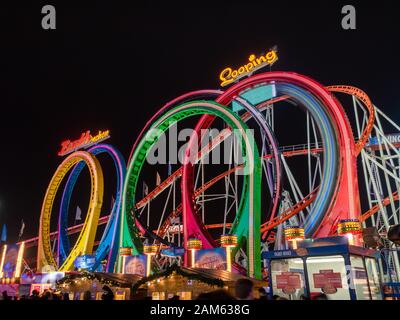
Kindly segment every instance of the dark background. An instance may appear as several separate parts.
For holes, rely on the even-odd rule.
[[[155,2],[128,5],[114,1],[100,2],[83,1],[66,4],[54,1],[27,3],[15,1],[13,6],[0,3],[0,133],[2,140],[0,155],[0,226],[6,222],[10,241],[16,240],[22,217],[26,224],[24,239],[37,234],[41,204],[47,186],[61,158],[57,156],[60,142],[66,138],[76,139],[85,130],[111,129],[111,141],[127,158],[137,135],[146,122],[158,108],[171,99],[190,90],[219,88],[218,74],[224,67],[240,65],[252,53],[260,53],[277,44],[279,49],[279,60],[273,68],[306,74],[325,84],[349,84],[364,89],[374,102],[395,120],[400,121],[399,101],[399,14],[394,0],[377,2],[299,1],[228,2],[224,3],[196,1],[191,4],[166,2],[162,4]],[[342,30],[341,25],[341,7],[346,4],[354,4],[357,10],[357,30]],[[41,26],[41,7],[46,4],[55,5],[57,12],[57,30],[43,30]],[[282,125],[287,126],[290,135],[290,124],[297,120],[288,118]]]

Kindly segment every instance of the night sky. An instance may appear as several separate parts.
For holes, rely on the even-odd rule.
[[[341,9],[345,2],[325,1],[286,1],[251,3],[247,1],[223,3],[196,1],[196,5],[173,5],[170,0],[162,5],[155,2],[131,6],[113,1],[102,2],[78,1],[67,6],[54,1],[36,1],[32,4],[0,5],[0,132],[2,140],[0,155],[0,225],[7,223],[9,242],[16,239],[22,218],[26,222],[25,237],[37,235],[41,205],[47,185],[61,160],[57,155],[60,142],[67,138],[78,138],[81,132],[89,130],[111,129],[111,142],[127,157],[134,141],[141,129],[156,110],[174,97],[192,90],[219,88],[218,74],[225,66],[239,66],[252,53],[261,53],[274,45],[278,46],[279,61],[274,65],[273,70],[286,70],[305,74],[325,84],[348,84],[364,89],[374,102],[400,123],[399,67],[398,63],[400,22],[395,2],[383,1],[359,4],[352,2],[357,10],[357,30],[346,31],[341,28]],[[43,30],[41,26],[41,9],[44,4],[54,4],[57,11],[57,30]],[[283,124],[291,135],[290,126],[296,119],[288,118]]]

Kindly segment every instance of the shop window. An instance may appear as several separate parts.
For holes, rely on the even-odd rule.
[[[152,292],[152,300],[165,300],[165,292]]]
[[[343,256],[337,255],[333,256],[309,257],[306,260],[309,284],[311,297],[324,292],[327,296],[328,300],[349,300],[350,298],[349,287],[347,281],[345,264]]]
[[[115,293],[115,298],[113,299],[118,300],[125,300],[126,298],[126,294],[125,290],[117,290]]]
[[[184,291],[186,292],[178,292],[177,294],[180,298],[180,300],[191,300],[192,298],[192,292],[188,291]]]
[[[303,260],[299,258],[291,258],[293,259],[272,260],[271,265],[272,289],[274,295],[278,295],[286,298],[290,300],[300,300],[300,296],[304,294],[305,282]]]
[[[351,277],[354,288],[356,292],[356,296],[357,300],[370,300],[370,296],[366,271],[364,267],[363,258],[359,256],[350,255],[351,269]]]
[[[373,258],[366,257],[365,260],[366,269],[369,283],[372,300],[380,300],[382,299],[382,295],[380,287],[379,275],[379,271],[377,263],[377,261]]]

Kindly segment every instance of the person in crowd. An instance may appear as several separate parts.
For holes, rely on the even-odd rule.
[[[310,300],[310,298],[305,294],[301,294],[300,296],[300,300]]]
[[[387,295],[392,295],[393,293],[393,288],[391,286],[385,285],[382,287],[383,297],[384,295],[384,300],[394,300],[393,297]]]
[[[69,293],[65,292],[64,292],[62,296],[62,300],[67,301],[69,301],[70,300],[69,295]]]
[[[217,290],[209,292],[199,294],[196,300],[236,300],[233,296],[229,294],[226,290],[220,289],[221,290]]]
[[[175,295],[173,296],[168,300],[180,300],[180,299],[179,295]]]
[[[33,290],[31,295],[29,299],[32,300],[39,300],[39,292],[37,290]]]
[[[269,300],[268,297],[268,295],[265,289],[265,288],[262,287],[258,289],[259,295],[259,299],[257,300]]]
[[[92,300],[92,296],[90,291],[88,290],[84,292],[83,300]]]
[[[8,296],[8,292],[6,290],[2,292],[2,300],[11,300],[11,298],[12,297]]]
[[[238,300],[253,300],[253,283],[251,280],[243,278],[236,281],[235,286],[235,295]]]
[[[325,293],[321,293],[317,295],[316,295],[313,300],[328,300],[328,298],[326,294]]]
[[[106,292],[102,294],[102,300],[114,300],[114,294],[113,292],[108,286],[104,285],[102,289]]]
[[[41,298],[41,300],[52,300],[52,295],[50,291],[48,290],[46,290],[43,294]]]

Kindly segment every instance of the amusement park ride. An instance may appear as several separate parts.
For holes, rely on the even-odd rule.
[[[304,230],[304,239],[318,239],[337,235],[340,224],[347,223],[376,228],[383,242],[382,258],[379,263],[383,276],[400,282],[400,265],[396,245],[386,237],[390,228],[400,223],[400,127],[378,108],[363,90],[347,85],[324,86],[310,78],[296,73],[273,71],[261,73],[259,69],[273,64],[278,58],[276,51],[272,50],[259,57],[250,56],[249,61],[238,69],[226,68],[221,73],[221,86],[230,86],[225,90],[203,90],[191,92],[178,97],[164,105],[146,124],[134,143],[127,164],[116,148],[103,142],[110,136],[108,131],[92,136],[88,131],[77,141],[65,141],[59,155],[65,157],[57,169],[47,189],[41,210],[39,236],[23,242],[26,248],[37,246],[37,270],[73,271],[76,258],[86,255],[94,256],[90,271],[105,268],[106,272],[123,273],[124,257],[154,251],[152,269],[160,270],[177,261],[186,266],[191,266],[195,248],[212,249],[221,245],[232,249],[232,271],[244,273],[253,278],[262,278],[261,252],[287,248],[289,238],[285,230],[292,228]],[[154,189],[141,193],[147,158],[164,134],[191,116],[198,120],[183,153],[182,165],[163,164],[168,168],[168,175],[164,181],[158,180]],[[80,174],[85,167],[89,169],[91,182],[90,204],[83,224],[68,227],[68,215],[71,197]],[[115,165],[116,179],[115,201],[110,214],[100,218],[104,187],[102,167],[97,157],[101,152],[111,157]],[[286,126],[281,115],[295,107],[303,111],[303,118],[298,118],[299,126],[304,124],[306,141],[302,144],[282,145],[279,134],[293,129]],[[231,141],[228,154],[231,159],[238,155],[244,159],[237,165],[232,161],[220,165],[208,164],[210,154],[226,141]],[[58,230],[50,230],[50,220],[60,186],[64,188],[58,214]],[[210,139],[204,135],[204,130],[219,126],[224,128]],[[353,245],[364,246],[362,236],[357,234],[351,238]],[[96,242],[96,231],[99,225],[106,225],[101,239]],[[69,234],[80,233],[74,245],[70,245]],[[217,213],[219,206],[223,212]]]

